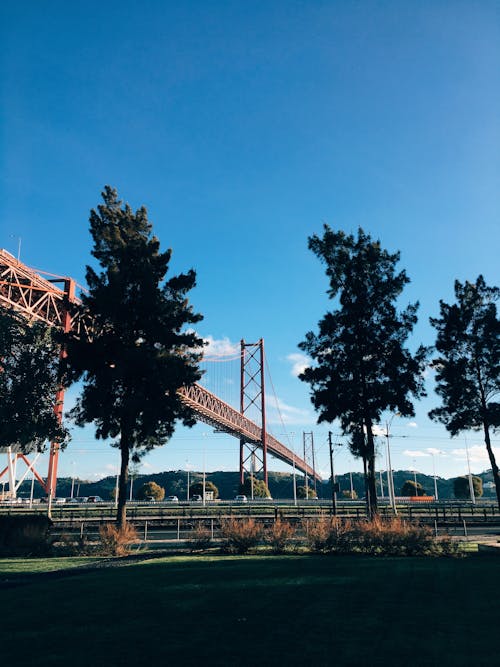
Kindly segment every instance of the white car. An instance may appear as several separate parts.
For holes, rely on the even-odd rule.
[[[248,501],[246,495],[236,495],[234,499],[235,502],[247,503]]]
[[[178,503],[179,501],[178,497],[174,495],[170,496],[168,496],[165,498],[165,502]]]

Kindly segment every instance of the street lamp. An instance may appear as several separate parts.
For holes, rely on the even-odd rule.
[[[187,481],[187,485],[186,498],[189,503],[190,497],[190,477],[189,464],[190,466],[188,459],[184,462],[186,463]]]
[[[465,436],[465,445],[467,461],[468,473],[470,496],[472,504],[475,505],[476,501],[471,471],[470,464],[469,451],[468,446],[467,439]]]
[[[434,494],[436,502],[439,498],[438,493],[435,464],[435,458],[434,452],[430,452],[432,457],[433,472],[434,484]]]
[[[390,427],[395,416],[399,416],[399,413],[395,413],[388,422],[386,420],[385,438],[386,436],[387,450],[387,475],[388,485],[389,501],[395,515],[397,515],[397,509],[395,500],[394,483],[391,459],[390,448]]]
[[[72,468],[72,475],[71,492],[70,496],[72,500],[74,496],[75,475],[75,461],[73,461],[71,462]]]

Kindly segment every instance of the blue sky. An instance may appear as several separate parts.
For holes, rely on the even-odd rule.
[[[316,426],[306,386],[293,375],[298,343],[328,309],[325,274],[317,259],[307,250],[307,236],[321,232],[323,222],[350,232],[361,226],[391,251],[401,250],[401,264],[412,280],[401,303],[420,300],[420,320],[410,345],[434,340],[428,317],[437,313],[439,299],[452,300],[453,280],[475,279],[482,272],[489,283],[498,284],[500,140],[500,10],[497,2],[418,2],[234,1],[122,2],[4,2],[1,11],[1,137],[0,246],[16,255],[21,238],[21,260],[29,265],[84,282],[84,265],[90,262],[89,210],[98,204],[103,186],[111,183],[134,208],[144,204],[163,247],[173,247],[172,271],[196,268],[199,280],[191,301],[205,318],[198,331],[216,341],[265,340],[267,358],[283,414],[298,450],[303,430],[315,432],[320,469],[328,475],[326,428]],[[413,427],[396,417],[393,422],[393,467],[432,471],[429,449],[444,452],[433,457],[439,475],[465,474],[464,438],[450,440],[443,428],[429,422],[425,413],[437,402],[432,393],[418,407]],[[207,469],[237,469],[237,442],[200,425],[191,431],[179,430],[170,444],[145,458],[143,471],[202,467],[204,449]],[[118,461],[117,451],[93,440],[92,430],[76,431],[73,442],[61,459],[60,472],[91,478],[112,472]],[[487,468],[479,435],[468,436],[474,472]],[[337,470],[360,469],[360,464],[341,451],[337,456]],[[270,424],[279,438],[283,426]]]

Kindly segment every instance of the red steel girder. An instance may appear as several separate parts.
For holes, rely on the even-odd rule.
[[[68,331],[72,330],[78,335],[91,335],[91,326],[88,320],[77,311],[73,314],[68,307],[69,303],[80,303],[75,294],[75,282],[69,278],[57,278],[53,280],[46,280],[35,271],[15,259],[10,253],[0,249],[0,303],[6,307],[10,307],[23,314],[26,318],[40,320]],[[309,465],[266,431],[265,426],[262,428],[200,385],[196,384],[188,388],[180,388],[179,393],[183,401],[191,407],[197,418],[242,440],[263,447],[263,441],[267,450],[275,457],[307,474],[313,476],[314,472]],[[51,463],[49,469],[47,488],[55,491],[58,449],[51,446]],[[62,417],[62,394],[57,394],[55,410]],[[64,289],[59,288],[53,283],[63,281]],[[263,396],[259,395],[259,400],[263,406]]]

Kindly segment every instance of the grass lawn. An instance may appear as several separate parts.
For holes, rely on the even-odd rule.
[[[500,559],[485,556],[460,559],[293,556],[273,557],[214,557],[174,557],[131,564],[116,568],[77,572],[63,578],[37,579],[23,585],[2,589],[1,654],[3,664],[98,667],[151,665],[289,666],[406,665],[413,661],[420,667],[431,665],[498,665],[497,637]],[[5,565],[0,560],[0,572],[5,572]]]
[[[98,562],[101,558],[81,557],[61,557],[59,558],[41,558],[37,559],[29,558],[6,558],[0,559],[0,581],[15,581],[16,579],[23,578],[30,574],[37,574],[47,572],[53,572],[64,569],[71,569]]]

